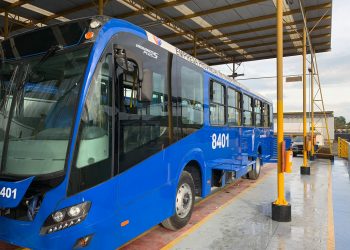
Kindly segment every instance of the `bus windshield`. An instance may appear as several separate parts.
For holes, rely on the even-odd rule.
[[[2,62],[0,66],[0,145],[1,175],[18,176],[28,176],[49,174],[59,172],[64,170],[66,154],[73,122],[74,113],[80,87],[83,80],[84,72],[87,63],[91,45],[73,49],[66,49],[58,48],[47,51],[44,55],[17,60]]]

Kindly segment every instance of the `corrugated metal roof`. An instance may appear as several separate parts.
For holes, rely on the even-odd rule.
[[[209,65],[265,59],[276,57],[276,9],[274,0],[206,0],[104,0],[104,14],[114,17],[125,19],[140,26],[170,43],[202,60]],[[6,10],[9,14],[10,30],[11,34],[35,27],[59,22],[98,14],[98,1],[84,0],[62,0],[58,1],[38,0],[0,0],[0,26],[4,29],[4,14]],[[312,31],[311,36],[313,47],[317,52],[329,51],[331,47],[331,24],[332,0],[314,0],[312,1],[304,1],[308,29]],[[284,55],[289,56],[301,54],[301,35],[303,27],[303,20],[298,0],[285,0],[284,17]],[[37,8],[44,10],[39,12]]]

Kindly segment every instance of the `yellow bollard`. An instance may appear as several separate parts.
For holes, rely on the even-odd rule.
[[[291,150],[287,150],[285,153],[285,172],[288,173],[292,173],[292,169],[293,155],[293,151]]]

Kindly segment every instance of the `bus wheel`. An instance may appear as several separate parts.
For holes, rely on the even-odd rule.
[[[194,182],[192,177],[189,172],[183,171],[178,184],[175,203],[175,214],[161,223],[166,228],[174,231],[179,229],[183,227],[187,224],[191,217],[194,205],[195,198],[194,187]]]
[[[261,165],[261,160],[258,156],[256,159],[255,167],[252,170],[248,172],[248,178],[254,180],[258,179],[259,175],[260,175]]]

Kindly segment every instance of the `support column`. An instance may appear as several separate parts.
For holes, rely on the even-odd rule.
[[[311,84],[310,88],[311,94],[311,131],[311,152],[310,159],[311,161],[314,160],[315,156],[315,152],[314,137],[315,136],[314,133],[314,62],[313,53],[311,53]]]
[[[9,12],[5,11],[4,16],[4,37],[5,39],[8,38],[9,34],[9,28],[8,17],[8,13]]]
[[[196,57],[197,55],[197,37],[198,36],[194,35],[193,44],[193,57]]]
[[[99,15],[103,15],[104,1],[102,0],[98,0],[98,13]]]
[[[277,194],[278,196],[276,201],[272,203],[272,220],[283,222],[287,222],[291,221],[291,205],[287,202],[285,198],[284,179],[284,175],[282,163],[282,157],[284,157],[284,152],[282,152],[282,145],[284,140],[283,121],[283,0],[277,0],[277,17],[276,15],[277,23],[277,148],[278,152],[277,175]]]
[[[307,94],[306,87],[307,83],[306,78],[306,48],[307,50],[306,43],[306,27],[304,27],[303,32],[303,136],[304,140],[303,149],[303,164],[300,168],[300,173],[303,175],[310,175],[310,168],[308,165],[308,161],[307,156],[308,158],[307,143],[307,117],[306,119],[307,100],[306,96]]]
[[[236,76],[235,63],[234,61],[232,64],[232,77],[234,80]]]

